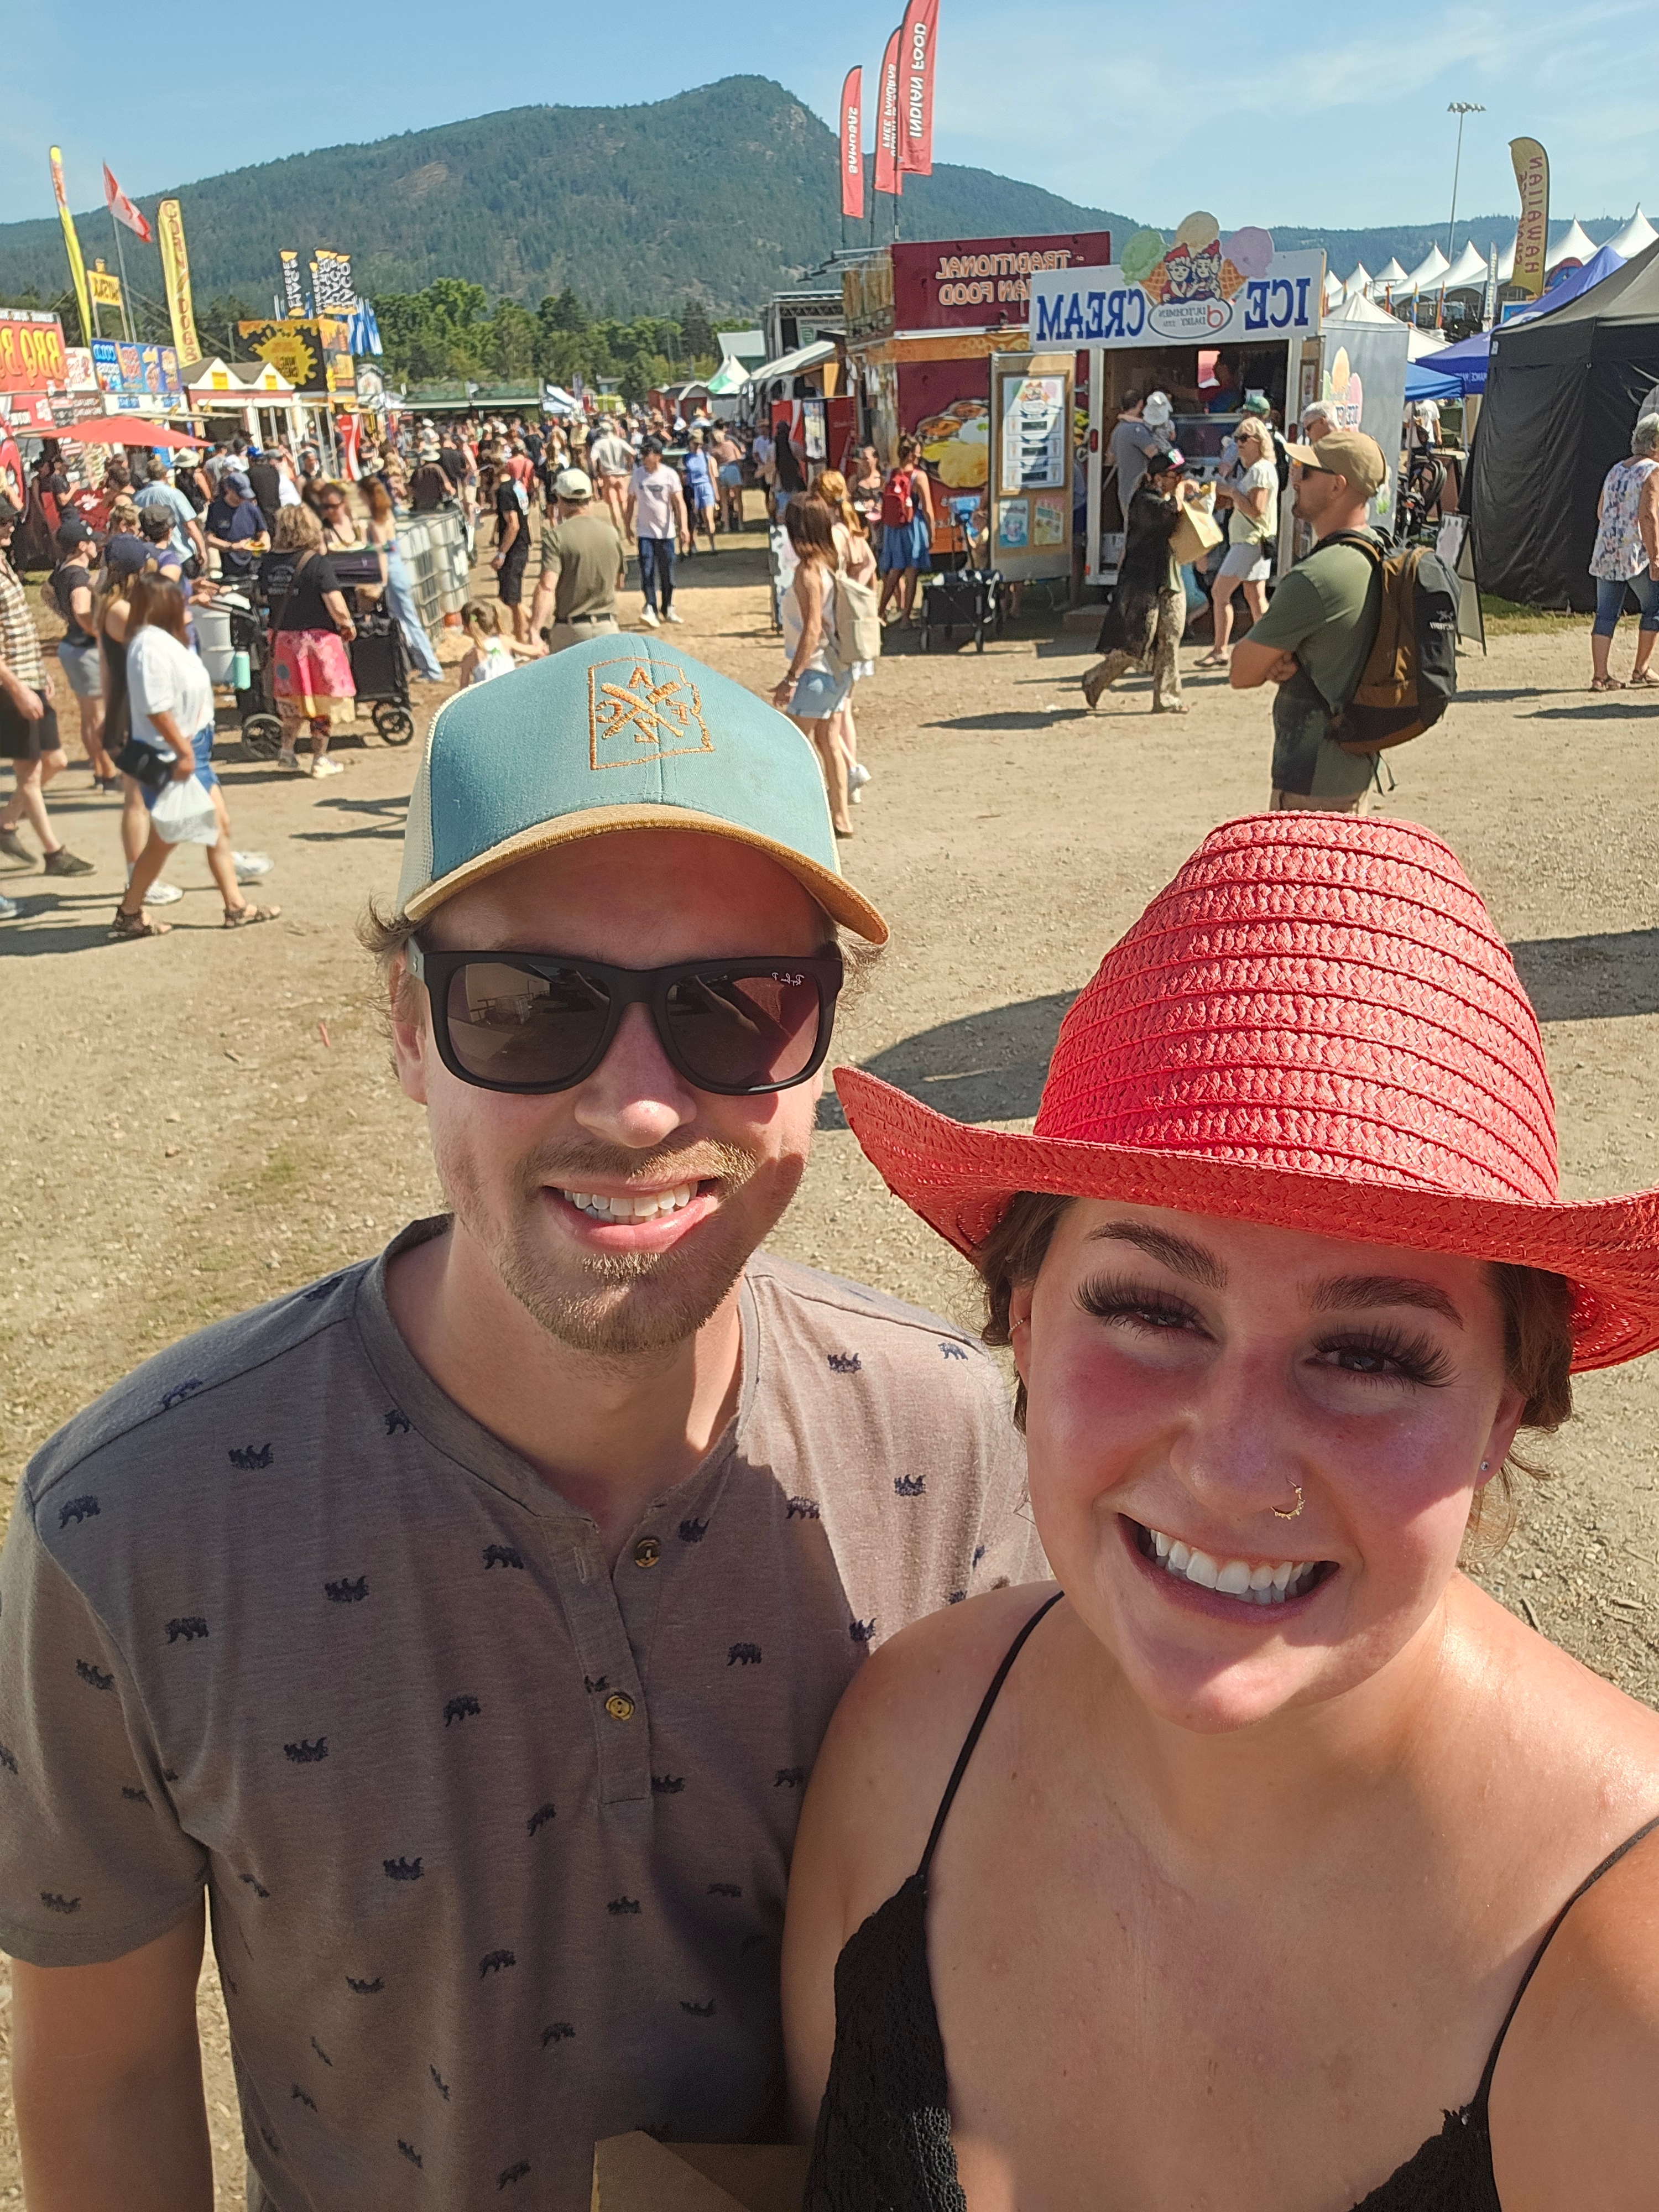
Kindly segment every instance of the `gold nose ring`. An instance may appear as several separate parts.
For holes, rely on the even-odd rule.
[[[1301,1486],[1293,1484],[1296,1502],[1293,1508],[1288,1510],[1275,1508],[1272,1510],[1275,1517],[1290,1520],[1298,1517],[1303,1511],[1304,1504],[1304,1492]]]

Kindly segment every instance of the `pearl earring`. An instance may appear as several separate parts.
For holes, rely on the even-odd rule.
[[[1489,1460],[1483,1460],[1480,1465],[1480,1471],[1484,1473],[1489,1471],[1490,1464]]]

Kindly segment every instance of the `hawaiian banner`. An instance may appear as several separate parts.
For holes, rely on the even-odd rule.
[[[89,343],[94,334],[86,274],[73,217],[65,198],[61,150],[54,145],[49,153],[55,198],[62,225],[73,286],[82,323],[83,343]]]
[[[180,203],[174,198],[159,203],[156,219],[166,293],[174,345],[180,361],[195,363],[202,356],[193,317],[193,305]]]
[[[843,85],[841,105],[841,210],[843,216],[860,221],[864,214],[862,136],[861,68],[855,67],[848,71]]]
[[[875,155],[874,190],[894,196],[902,193],[902,174],[899,160],[899,92],[901,26],[892,33],[884,55],[879,84],[878,123]]]
[[[1509,143],[1521,201],[1512,282],[1529,300],[1540,297],[1544,290],[1549,215],[1549,168],[1547,155],[1539,142],[1530,138],[1518,138]]]
[[[910,0],[901,31],[899,94],[900,97],[900,168],[911,173],[931,174],[933,167],[933,123],[935,60],[939,0]]]
[[[290,319],[304,318],[306,303],[300,277],[297,250],[282,250],[279,256],[282,271],[284,313]]]

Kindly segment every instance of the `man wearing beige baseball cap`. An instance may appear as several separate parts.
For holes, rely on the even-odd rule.
[[[584,470],[571,466],[560,471],[554,481],[558,517],[543,526],[540,574],[533,601],[531,626],[532,637],[542,637],[551,653],[618,629],[615,594],[626,578],[626,550],[608,507],[594,507],[592,481]]]
[[[1375,635],[1382,597],[1380,564],[1362,544],[1346,543],[1356,534],[1383,551],[1383,540],[1370,528],[1370,502],[1386,479],[1386,465],[1375,441],[1357,430],[1335,430],[1312,444],[1288,448],[1296,472],[1295,514],[1312,527],[1317,542],[1311,553],[1279,580],[1267,612],[1232,652],[1230,682],[1236,690],[1275,683],[1271,805],[1363,813],[1375,772],[1375,756],[1357,757],[1344,750],[1329,734],[1334,714],[1352,696]]]

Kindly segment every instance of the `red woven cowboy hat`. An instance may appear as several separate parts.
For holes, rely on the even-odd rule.
[[[1291,810],[1238,819],[1214,830],[1107,957],[1064,1018],[1031,1135],[959,1125],[860,1070],[837,1068],[835,1079],[850,1127],[892,1191],[970,1257],[1018,1192],[1091,1196],[1557,1271],[1574,1285],[1575,1368],[1610,1365],[1659,1346],[1659,1192],[1577,1205],[1559,1200],[1553,1108],[1535,1015],[1484,906],[1447,846],[1416,825]]]

